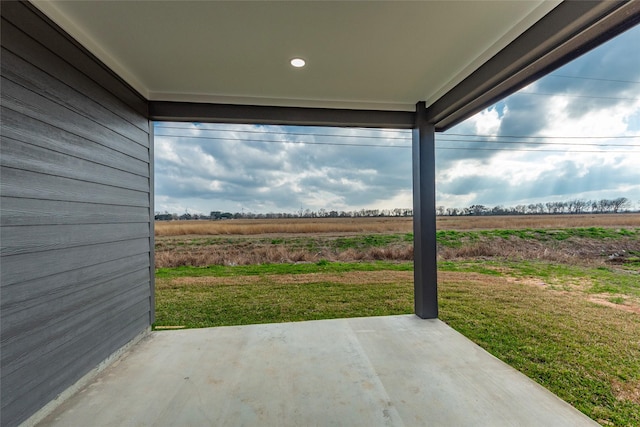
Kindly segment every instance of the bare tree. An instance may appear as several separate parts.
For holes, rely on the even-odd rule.
[[[622,209],[626,208],[630,206],[630,201],[625,197],[620,197],[611,201],[612,203],[612,209],[614,213],[617,213]]]

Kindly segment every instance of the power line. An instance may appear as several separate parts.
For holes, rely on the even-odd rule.
[[[413,147],[404,145],[363,144],[349,143],[336,143],[320,142],[298,141],[264,140],[253,140],[230,138],[191,136],[186,137],[177,135],[158,135],[156,136],[175,138],[192,138],[210,140],[218,140],[235,142],[254,143],[263,143],[265,142],[272,143],[310,145],[346,146],[365,147],[392,148],[396,148],[409,149]],[[442,150],[477,151],[530,152],[548,152],[571,153],[624,153],[628,155],[629,151],[601,150],[555,150],[533,149],[493,148],[467,147],[435,147],[435,149]]]
[[[541,142],[519,141],[507,141],[485,140],[475,140],[453,139],[441,139],[437,138],[435,142],[456,142],[477,143],[500,144],[515,144],[538,145],[572,146],[583,146],[606,147],[640,147],[640,144],[592,144],[588,143],[550,142]]]
[[[563,143],[520,141],[482,140],[437,138],[435,142],[452,142],[475,143],[500,144],[514,144],[537,145],[574,146],[620,147],[640,147],[640,144],[600,144],[578,143]],[[210,140],[238,141],[255,142],[294,142],[292,141],[282,141],[270,139],[260,140],[248,140],[240,138],[231,138],[207,136],[171,135],[157,134],[157,136],[181,138],[190,138]],[[400,147],[395,145],[370,144],[354,143],[337,143],[313,141],[297,141],[299,142],[314,145],[345,145],[347,146]],[[282,134],[285,135],[318,136],[314,134]],[[355,136],[342,136],[354,139],[358,139],[361,137]],[[410,139],[404,138],[403,141],[410,142]]]
[[[627,100],[636,101],[640,100],[640,98],[631,98],[609,97],[598,96],[582,95],[577,95],[558,93],[555,94],[551,93],[527,92],[516,92],[510,96],[517,95],[528,95],[551,96],[560,96],[572,98],[584,98],[593,99],[616,100]]]
[[[210,140],[233,141],[237,142],[260,143],[287,143],[294,144],[317,145],[344,146],[371,147],[394,148],[411,148],[410,146],[402,145],[393,145],[371,144],[345,143],[316,142],[304,141],[295,141],[273,140],[253,140],[233,138],[212,137],[200,136],[191,136],[169,135],[156,135],[157,136],[179,138],[192,138]]]
[[[623,83],[640,84],[640,81],[621,80],[613,79],[598,78],[588,77],[576,76],[572,76],[557,74],[550,74],[547,76],[554,77],[573,79],[592,80],[597,81],[614,82]]]
[[[459,136],[474,137],[497,138],[513,138],[536,139],[640,139],[640,135],[616,136],[536,136],[522,135],[518,136],[510,135],[491,135],[469,134],[445,133],[444,136]]]
[[[450,150],[473,151],[491,151],[514,152],[546,152],[569,153],[607,153],[622,153],[629,154],[629,151],[609,150],[558,150],[536,149],[520,149],[487,148],[483,148],[471,147],[467,148],[457,147],[435,147],[436,150]],[[637,153],[640,154],[640,151]]]
[[[329,134],[286,132],[255,130],[203,129],[197,129],[201,131],[209,131],[245,133],[258,134],[287,136],[291,135],[298,136],[314,136],[342,138],[373,139],[399,140],[404,141],[411,141],[410,136],[404,137],[398,137],[375,135],[351,135]],[[436,134],[436,139],[444,141],[443,137],[452,136],[456,136],[476,138],[506,138],[529,139],[640,139],[640,135],[620,136],[538,136],[522,135],[518,136],[508,135],[494,135],[470,134],[448,133]],[[164,129],[191,130],[190,128],[179,126],[163,126],[157,128]]]
[[[288,143],[302,143],[312,145],[328,145],[339,146],[339,145],[350,146],[385,147],[395,148],[402,147],[410,148],[410,146],[375,144],[349,143],[339,143],[312,141],[300,141],[264,140],[250,140],[238,138],[232,138],[205,136],[192,136],[170,135],[163,135],[157,134],[157,136],[180,138],[190,138],[210,140],[236,141],[243,142],[252,142],[256,143],[265,142]],[[573,146],[615,147],[640,147],[640,144],[599,144],[577,143],[562,143],[540,142],[516,141],[475,140],[453,139],[437,139],[436,142],[452,142],[475,143],[502,144],[515,144],[538,145]],[[404,140],[408,142],[409,140]]]
[[[378,135],[345,135],[333,134],[311,133],[281,132],[256,130],[216,129],[197,129],[203,131],[231,132],[244,133],[277,135],[313,136],[331,137],[350,138],[361,138],[376,139],[399,140],[408,140],[408,137],[398,137]],[[181,127],[161,126],[160,129],[172,129],[191,130],[191,128]],[[380,129],[377,131],[385,131],[384,129]]]
[[[349,127],[348,129],[360,131],[390,132],[411,134],[411,129],[395,129],[375,128],[353,127]],[[204,128],[197,127],[195,130],[220,131],[237,132],[260,133],[289,133],[287,132],[278,132],[268,131],[263,129],[259,130],[226,129]],[[323,126],[301,125],[273,125],[251,124],[241,124],[238,126],[252,126],[275,127],[277,126],[292,127],[314,128],[325,129],[328,127]],[[193,127],[181,126],[172,126],[167,124],[172,124],[176,122],[156,122],[156,127],[162,129],[179,129],[194,130]],[[228,125],[231,123],[217,123],[220,125]],[[196,124],[200,122],[195,121],[189,123]],[[327,134],[328,136],[332,136],[332,134]]]

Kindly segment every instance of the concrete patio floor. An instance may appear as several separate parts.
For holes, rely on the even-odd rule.
[[[423,320],[410,315],[169,331],[153,332],[100,374],[86,387],[70,398],[40,424],[50,426],[405,426],[588,426],[596,423],[542,387],[492,356],[439,320]]]

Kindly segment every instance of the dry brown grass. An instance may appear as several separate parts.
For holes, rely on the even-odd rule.
[[[155,236],[206,235],[241,235],[335,233],[407,233],[413,231],[413,218],[399,218],[308,218],[256,220],[188,221],[159,221],[155,223]],[[588,227],[640,227],[640,214],[574,215],[504,216],[469,217],[437,217],[437,228],[443,230],[508,229],[519,229],[530,228],[534,229]]]
[[[413,247],[410,241],[395,241],[390,244],[338,249],[334,243],[337,238],[346,236],[407,233],[412,231],[412,218],[343,218],[333,219],[245,220],[211,221],[180,221],[156,223],[156,267],[224,265],[245,265],[271,263],[317,262],[322,260],[347,262],[380,260],[409,261],[413,260]],[[438,251],[439,260],[482,258],[494,258],[547,261],[574,264],[591,264],[604,265],[608,255],[627,250],[640,250],[638,238],[602,239],[568,239],[564,241],[510,238],[506,239],[492,239],[484,237],[474,241],[465,241],[460,245],[439,246]],[[640,214],[622,214],[618,215],[579,215],[488,217],[439,217],[438,227],[442,229],[511,229],[528,228],[539,229],[550,228],[557,229],[575,227],[608,227],[623,228],[640,227]],[[218,237],[197,237],[207,235],[218,235]]]
[[[249,235],[282,234],[336,233],[373,233],[396,232],[411,232],[413,225],[412,218],[298,218],[290,219],[248,220],[241,219],[235,220],[207,221],[203,220],[193,221],[159,221],[155,223],[155,236],[202,235]]]
[[[489,240],[470,243],[457,247],[438,247],[438,258],[442,260],[449,260],[479,258],[497,258],[517,260],[531,260],[546,261],[569,264],[602,266],[608,261],[607,255],[626,250],[640,250],[638,239],[623,238],[616,240],[575,239],[576,238],[563,241],[547,241],[516,239]]]
[[[630,213],[628,214],[613,214],[545,215],[499,216],[467,217],[437,217],[437,228],[445,230],[503,229],[552,229],[594,227],[614,228],[619,227],[640,227],[640,213]]]
[[[178,249],[162,251],[156,250],[155,259],[156,268],[186,266],[233,265],[246,265],[272,263],[315,262],[320,259],[314,254],[307,251],[297,250],[278,245],[248,248],[228,246],[209,246],[199,247],[183,250]]]
[[[307,249],[281,244],[272,244],[268,241],[247,241],[243,239],[232,239],[204,245],[175,245],[175,241],[160,242],[156,250],[155,260],[157,268],[186,266],[231,265],[245,265],[275,263],[317,262],[321,260],[346,262],[382,260],[393,261],[413,261],[413,247],[411,243],[394,244],[382,247],[354,248],[339,250],[330,247],[331,238],[327,238],[324,244],[318,239],[318,247]],[[537,260],[580,265],[603,266],[609,261],[607,255],[625,250],[640,250],[638,239],[623,238],[615,240],[571,239],[564,241],[543,241],[516,239],[484,240],[468,243],[458,247],[438,246],[438,256],[439,260],[486,259],[496,258],[516,260]]]
[[[281,245],[253,245],[249,247],[242,245],[235,246],[231,244],[227,245],[194,247],[187,249],[176,248],[165,250],[156,250],[155,263],[157,268],[188,266],[226,265],[228,266],[276,263],[317,262],[322,260],[347,262],[356,261],[364,261],[385,260],[408,261],[413,260],[413,245],[402,245],[378,248],[368,248],[363,250],[349,249],[341,251],[334,251],[326,249],[318,251],[296,249]]]

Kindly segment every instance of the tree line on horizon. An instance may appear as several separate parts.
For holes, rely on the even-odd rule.
[[[629,199],[625,197],[619,197],[614,199],[604,199],[596,200],[574,199],[566,201],[562,201],[530,204],[526,205],[522,204],[510,207],[506,207],[499,205],[492,207],[488,207],[484,205],[476,204],[469,207],[460,209],[456,208],[449,208],[442,206],[437,207],[437,215],[442,216],[469,216],[492,215],[533,215],[556,214],[577,214],[592,213],[596,214],[615,213],[620,213],[631,207],[631,203]]]
[[[613,199],[588,200],[580,199],[574,199],[565,201],[525,204],[508,207],[501,205],[490,207],[480,204],[476,204],[463,208],[449,208],[441,205],[436,207],[436,216],[480,216],[503,215],[547,215],[570,214],[582,214],[586,213],[603,214],[627,212],[631,205],[630,200],[624,196]],[[322,208],[317,211],[306,209],[295,212],[265,213],[211,211],[209,215],[196,213],[192,214],[188,213],[180,215],[173,213],[156,213],[155,220],[214,220],[237,219],[282,219],[305,218],[349,218],[372,217],[413,217],[413,209],[407,208],[383,209],[364,209],[348,211],[329,210]]]

